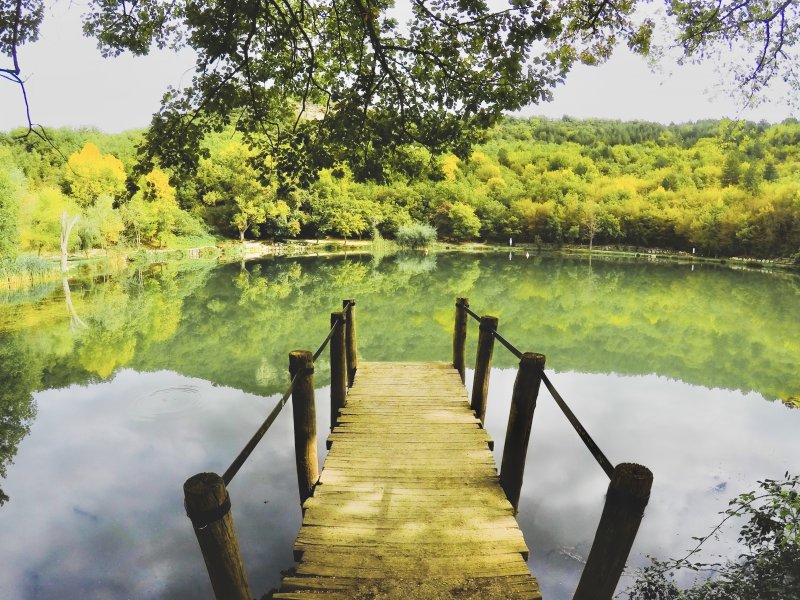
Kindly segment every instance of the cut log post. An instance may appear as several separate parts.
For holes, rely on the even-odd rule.
[[[222,477],[214,473],[200,473],[188,479],[183,485],[186,511],[192,522],[207,569],[215,597],[219,600],[250,600],[254,597],[250,592],[230,508],[230,499]]]
[[[645,508],[648,504],[653,478],[652,472],[644,466],[632,463],[620,463],[615,467],[607,492],[605,504],[590,552],[573,600],[610,600],[613,596],[636,536]]]
[[[330,319],[332,329],[338,322],[339,324],[333,332],[330,341],[331,389],[331,430],[336,426],[340,412],[345,406],[348,380],[346,358],[345,312],[333,312]]]
[[[514,509],[517,514],[532,423],[545,362],[545,355],[526,352],[522,356],[514,385],[500,473],[500,483]]]
[[[292,393],[293,420],[298,484],[301,505],[313,494],[313,490],[319,476],[317,449],[317,441],[313,375],[314,370],[312,353],[308,351],[291,351],[289,355],[289,367],[291,377],[299,373],[294,385]]]
[[[348,383],[348,387],[352,387],[358,366],[358,361],[356,336],[355,303],[355,299],[347,299],[342,301],[346,316],[346,324],[345,331]]]
[[[489,379],[495,338],[492,332],[497,330],[498,318],[491,316],[482,316],[479,327],[479,335],[471,400],[471,408],[483,424],[485,418]]]
[[[453,343],[453,366],[459,373],[463,384],[465,380],[465,348],[467,328],[467,321],[468,315],[465,308],[469,306],[468,298],[456,298],[455,321]]]

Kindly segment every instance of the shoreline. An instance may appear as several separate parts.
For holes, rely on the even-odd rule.
[[[796,264],[791,258],[763,259],[736,257],[709,257],[667,249],[605,246],[594,247],[591,251],[585,246],[564,245],[560,246],[521,243],[510,246],[488,242],[470,242],[458,243],[438,242],[423,250],[403,250],[392,241],[346,240],[335,238],[303,239],[280,243],[250,241],[241,246],[240,242],[227,240],[213,245],[171,249],[144,249],[108,252],[98,250],[87,256],[71,256],[66,274],[57,269],[60,258],[54,254],[42,258],[53,265],[53,269],[40,273],[20,273],[0,278],[0,289],[9,291],[26,289],[67,278],[111,275],[135,266],[146,267],[170,262],[204,260],[222,264],[248,261],[271,256],[299,256],[312,254],[316,256],[346,255],[350,253],[374,253],[423,252],[500,253],[536,255],[561,255],[584,259],[625,260],[680,263],[690,265],[714,265],[740,270],[795,274],[800,276],[800,264]]]

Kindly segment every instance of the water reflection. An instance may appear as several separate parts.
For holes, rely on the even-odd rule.
[[[653,496],[634,551],[634,565],[646,554],[677,556],[691,544],[691,536],[704,534],[731,497],[754,486],[756,480],[798,470],[800,412],[768,400],[800,394],[796,365],[800,359],[800,288],[795,278],[700,268],[696,271],[661,265],[586,263],[538,256],[509,262],[505,256],[414,255],[376,258],[267,260],[218,268],[198,263],[164,266],[151,273],[52,286],[36,295],[6,298],[0,313],[0,472],[9,501],[0,510],[0,598],[197,598],[211,595],[202,559],[181,503],[181,482],[198,471],[223,471],[263,419],[287,383],[286,354],[292,348],[315,348],[328,329],[330,312],[345,298],[357,297],[360,353],[368,360],[445,360],[450,354],[454,297],[466,295],[479,313],[499,315],[501,332],[523,349],[545,352],[553,381],[613,463],[631,459],[649,466],[655,474]],[[602,509],[607,479],[544,391],[535,418],[519,517],[547,598],[565,598],[572,594]],[[254,593],[266,592],[292,563],[292,544],[300,523],[289,414],[286,410],[231,486],[234,514]],[[491,382],[487,425],[501,453],[516,360],[498,346]],[[318,400],[327,407],[327,360],[317,364]],[[320,432],[326,431],[328,410],[318,410]],[[477,327],[470,327],[468,348],[474,348]]]
[[[207,470],[222,472],[276,401],[167,372],[145,374],[123,369],[109,382],[35,394],[40,413],[14,464],[7,485],[12,502],[0,512],[0,526],[5,531],[17,531],[21,535],[4,535],[0,551],[0,594],[4,598],[208,598],[210,590],[197,544],[182,506],[181,483],[192,473]],[[254,590],[265,591],[279,581],[280,571],[292,565],[292,544],[301,520],[295,480],[289,412],[281,415],[267,438],[230,486],[234,513]],[[129,398],[148,398],[168,390],[192,390],[203,399],[198,411],[170,411],[168,419],[152,419],[152,407],[143,407]],[[327,390],[321,390],[317,398],[324,403]],[[320,428],[330,426],[322,415]],[[15,477],[16,472],[36,475]]]
[[[743,394],[694,386],[652,375],[632,377],[563,373],[554,377],[554,383],[612,463],[631,461],[646,465],[654,472],[654,483],[649,504],[628,565],[645,566],[647,556],[680,557],[694,545],[691,537],[707,533],[731,498],[754,487],[757,479],[782,477],[785,471],[797,472],[800,467],[800,413],[777,403],[767,403],[756,393]],[[518,519],[532,551],[531,564],[547,598],[569,598],[575,589],[601,513],[608,479],[544,389],[536,407]],[[515,371],[507,368],[492,373],[486,426],[494,439],[503,440]],[[707,547],[726,556],[737,555],[735,526]],[[497,443],[495,454],[499,464],[503,444]]]

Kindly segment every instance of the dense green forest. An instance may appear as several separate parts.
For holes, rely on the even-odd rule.
[[[800,252],[800,123],[792,120],[776,125],[721,120],[666,126],[652,123],[564,119],[507,119],[489,131],[468,157],[435,156],[420,146],[400,146],[385,160],[379,181],[360,180],[344,163],[317,171],[306,185],[287,185],[267,178],[271,166],[233,130],[205,137],[198,168],[189,175],[137,163],[137,147],[145,136],[144,130],[112,135],[89,130],[51,130],[52,146],[33,136],[0,135],[0,250],[7,265],[16,258],[58,252],[69,225],[75,224],[65,242],[70,252],[118,248],[154,248],[211,244],[216,236],[242,239],[278,239],[325,236],[394,238],[401,227],[416,223],[431,224],[442,240],[514,240],[538,244],[608,244],[666,248],[715,256],[790,257]]]

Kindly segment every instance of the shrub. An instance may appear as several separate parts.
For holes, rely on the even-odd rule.
[[[413,223],[409,225],[403,225],[398,228],[396,236],[397,243],[403,247],[414,249],[427,246],[434,242],[437,236],[435,228],[427,224],[417,223]]]
[[[36,276],[36,275],[40,276],[54,270],[54,265],[55,264],[36,255],[26,254],[18,257],[16,261],[16,271],[21,274],[25,273]]]
[[[800,478],[787,472],[782,481],[767,479],[759,482],[759,489],[742,494],[730,501],[721,521],[706,537],[698,538],[696,547],[684,558],[665,561],[653,560],[653,564],[642,570],[626,596],[631,600],[786,600],[800,597]],[[739,557],[723,563],[694,562],[690,560],[700,551],[704,542],[717,535],[721,528],[729,519],[746,519],[740,528],[738,540],[743,547]],[[688,570],[700,577],[694,586],[687,589],[678,589],[672,574],[678,570]]]

